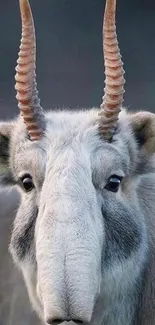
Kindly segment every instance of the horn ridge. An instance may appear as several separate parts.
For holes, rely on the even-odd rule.
[[[99,127],[101,132],[106,139],[111,139],[116,128],[119,113],[121,109],[123,101],[124,87],[125,80],[124,75],[123,63],[121,59],[121,56],[118,44],[115,22],[116,0],[107,0],[106,3],[103,24],[103,51],[105,66],[105,83],[104,94],[102,98],[102,103],[100,107],[99,118]]]
[[[19,110],[22,117],[26,126],[27,130],[31,140],[34,141],[39,140],[43,132],[44,120],[44,115],[40,102],[38,95],[35,69],[36,71],[36,45],[35,30],[33,18],[29,2],[28,0],[19,0],[21,18],[22,26],[22,33],[20,46],[20,50],[18,54],[18,58],[17,62],[15,80],[16,81],[15,88],[17,92],[16,98],[17,98]]]

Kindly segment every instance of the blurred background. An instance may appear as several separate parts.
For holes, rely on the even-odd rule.
[[[61,107],[73,108],[82,107],[86,108],[100,105],[104,80],[104,76],[102,52],[102,20],[105,0],[30,0],[35,20],[37,39],[37,73],[38,87],[42,105],[46,110]],[[143,109],[155,112],[155,0],[117,0],[117,32],[126,72],[126,82],[125,105],[130,110]],[[2,190],[0,196],[0,325],[35,325],[39,323],[28,307],[27,295],[23,289],[23,285],[8,255],[7,250],[14,213],[17,207],[17,195],[15,191],[7,193]],[[14,75],[21,30],[18,0],[1,0],[0,21],[0,119],[13,118],[18,112],[15,98],[14,83]]]
[[[88,107],[100,105],[104,80],[102,52],[102,19],[104,7],[104,0],[31,0],[31,4],[33,11],[35,22],[37,38],[37,73],[38,87],[42,104],[45,109],[60,107]],[[125,105],[131,109],[148,109],[153,111],[155,104],[155,2],[152,0],[117,0],[117,32],[126,72],[126,84]],[[1,0],[0,23],[0,119],[9,118],[13,117],[18,112],[16,104],[14,86],[14,75],[21,30],[19,13],[18,0]]]

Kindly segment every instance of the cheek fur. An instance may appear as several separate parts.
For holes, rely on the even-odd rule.
[[[35,226],[38,212],[38,208],[33,206],[25,208],[27,207],[23,206],[22,204],[18,211],[17,215],[14,222],[13,230],[10,245],[10,250],[12,255],[14,259],[17,263],[25,259],[25,257],[32,253],[32,246],[34,250],[35,245],[34,244],[34,240]]]
[[[121,260],[128,259],[132,253],[136,251],[140,245],[142,240],[142,232],[141,227],[136,220],[139,219],[135,217],[137,212],[134,209],[130,210],[125,207],[119,203],[115,204],[115,209],[107,203],[106,206],[102,206],[102,214],[104,219],[105,229],[106,242],[105,246],[104,263],[109,264],[113,258],[113,260]]]

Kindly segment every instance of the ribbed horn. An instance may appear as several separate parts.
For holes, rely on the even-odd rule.
[[[123,63],[121,59],[121,56],[118,44],[116,31],[115,20],[116,4],[116,0],[106,0],[105,10],[103,24],[103,51],[105,67],[105,85],[104,92],[103,101],[100,107],[102,109],[99,113],[99,122],[100,130],[106,139],[111,139],[116,128],[119,113],[121,109],[123,101],[124,85],[125,81],[124,76]]]
[[[20,51],[18,56],[15,79],[16,81],[15,88],[17,92],[16,98],[17,98],[19,108],[31,140],[34,141],[39,140],[43,132],[44,120],[44,116],[43,111],[40,105],[40,100],[38,96],[37,86],[36,81],[36,75],[35,71],[36,67],[36,46],[35,31],[32,13],[28,0],[19,0],[20,9],[22,26],[22,35],[20,47]]]

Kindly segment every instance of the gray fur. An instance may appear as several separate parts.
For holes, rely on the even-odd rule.
[[[155,189],[155,168],[154,153],[152,143],[155,139],[154,128],[155,118],[154,114],[146,113],[144,122],[143,113],[133,114],[127,114],[124,110],[120,113],[118,128],[111,143],[106,142],[98,130],[98,110],[94,109],[87,111],[72,112],[65,111],[46,113],[46,129],[42,138],[37,142],[31,142],[27,136],[26,130],[21,117],[11,124],[11,131],[3,127],[0,133],[9,138],[8,154],[5,175],[9,171],[21,194],[21,200],[14,222],[10,246],[10,251],[16,265],[21,269],[33,307],[43,322],[49,322],[53,319],[80,319],[91,325],[155,325],[155,267],[154,262],[155,234],[155,207],[154,203]],[[123,177],[120,187],[116,194],[104,188],[111,174]],[[36,188],[26,194],[22,186],[21,178],[25,174],[31,174]]]

